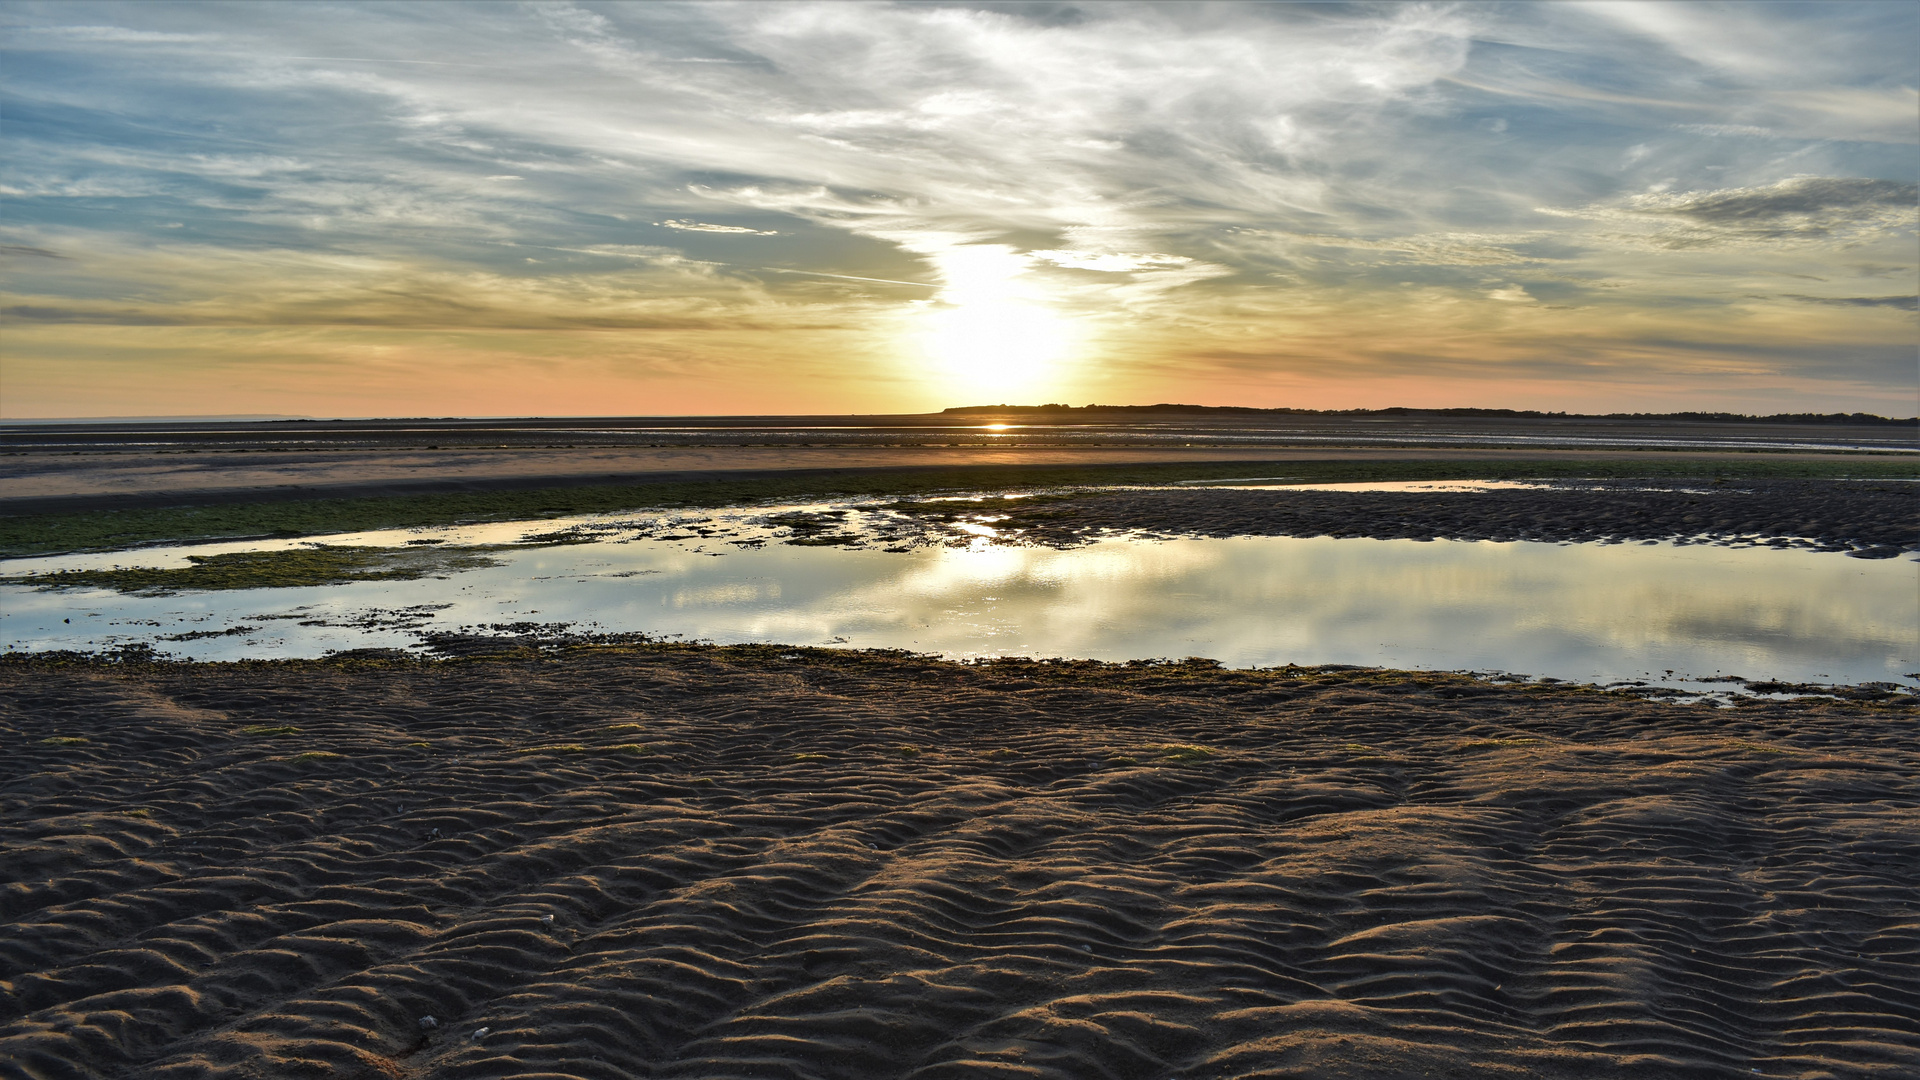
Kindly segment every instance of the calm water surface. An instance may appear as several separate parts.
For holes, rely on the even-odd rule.
[[[1235,667],[1337,663],[1448,670],[1508,671],[1587,682],[1637,680],[1682,687],[1719,675],[1815,682],[1901,681],[1920,668],[1920,566],[1909,559],[1866,561],[1825,553],[1689,545],[1590,545],[1269,537],[1146,541],[1114,539],[1071,550],[990,546],[918,548],[903,552],[769,545],[749,549],[710,540],[624,540],[500,551],[502,565],[422,580],[141,597],[96,590],[0,589],[0,640],[13,649],[98,648],[144,642],[182,658],[300,657],[349,648],[418,645],[426,633],[526,622],[714,641],[901,648],[953,657],[1020,655],[1107,659],[1206,656]],[[186,555],[282,543],[206,546],[0,564],[3,573],[111,563],[179,565]],[[329,538],[329,542],[393,544],[428,534],[465,542],[515,538],[542,523]]]

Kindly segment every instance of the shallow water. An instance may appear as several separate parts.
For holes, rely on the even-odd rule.
[[[1235,667],[1338,663],[1427,669],[1517,672],[1584,682],[1639,681],[1685,687],[1719,676],[1831,683],[1899,680],[1920,668],[1920,568],[1908,559],[1870,561],[1805,551],[1667,544],[1601,545],[1262,537],[1162,540],[1112,539],[1070,550],[990,545],[925,546],[903,551],[726,543],[717,538],[640,539],[614,529],[597,542],[499,551],[502,565],[420,580],[144,596],[89,589],[50,591],[0,586],[0,641],[14,649],[96,649],[144,643],[185,659],[316,656],[337,649],[420,645],[426,634],[530,624],[588,632],[637,632],[697,640],[900,648],[952,657],[1031,655],[1106,659],[1206,656]],[[4,574],[112,564],[181,565],[189,554],[293,546],[282,540],[6,562]],[[331,543],[397,544],[424,536],[460,543],[505,542],[557,523],[537,522],[328,538]],[[742,525],[775,511],[733,511]]]

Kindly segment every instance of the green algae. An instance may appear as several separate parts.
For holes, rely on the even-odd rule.
[[[319,586],[378,580],[415,580],[427,576],[500,565],[485,553],[498,548],[395,548],[314,545],[282,550],[232,552],[188,557],[188,567],[111,567],[0,577],[0,584],[32,586],[43,589],[100,588],[147,596],[166,596],[181,592]]]

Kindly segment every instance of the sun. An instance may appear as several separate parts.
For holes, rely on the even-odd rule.
[[[919,308],[912,333],[934,380],[953,391],[986,396],[1032,393],[1055,384],[1077,344],[1072,321],[1057,313],[1026,274],[1027,258],[996,245],[971,245],[942,252],[936,260],[946,283],[938,298]]]
[[[922,329],[922,347],[942,381],[969,391],[1013,394],[1051,384],[1069,351],[1071,335],[1065,321],[1039,305],[1013,301],[959,305],[926,313]]]

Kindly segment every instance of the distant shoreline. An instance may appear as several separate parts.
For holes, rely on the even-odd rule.
[[[1760,415],[1723,412],[1685,411],[1666,413],[1585,413],[1469,407],[1447,408],[1392,407],[1372,409],[1323,410],[1283,407],[1215,406],[1169,403],[1146,405],[1102,405],[1070,406],[1065,404],[965,406],[947,408],[939,415],[962,416],[1020,415],[1110,417],[1156,415],[1247,417],[1261,416],[1338,417],[1520,419],[1534,421],[1627,421],[1634,422],[1811,424],[1826,425],[1920,425],[1920,417],[1902,418],[1865,413],[1804,413]]]
[[[1708,411],[1583,413],[1467,407],[1439,408],[1392,407],[1341,410],[1158,403],[1145,405],[1066,404],[956,406],[929,413],[813,414],[743,414],[488,416],[384,416],[328,417],[286,414],[235,414],[0,418],[0,429],[64,425],[188,425],[245,423],[296,424],[379,423],[543,425],[558,422],[614,425],[653,424],[680,426],[703,424],[834,423],[857,421],[906,425],[937,423],[957,417],[972,418],[1011,415],[1069,418],[1126,419],[1158,415],[1204,418],[1291,417],[1429,419],[1508,419],[1534,421],[1604,421],[1650,423],[1741,423],[1793,425],[1920,426],[1920,416],[1904,418],[1867,413],[1788,413],[1763,415]]]

